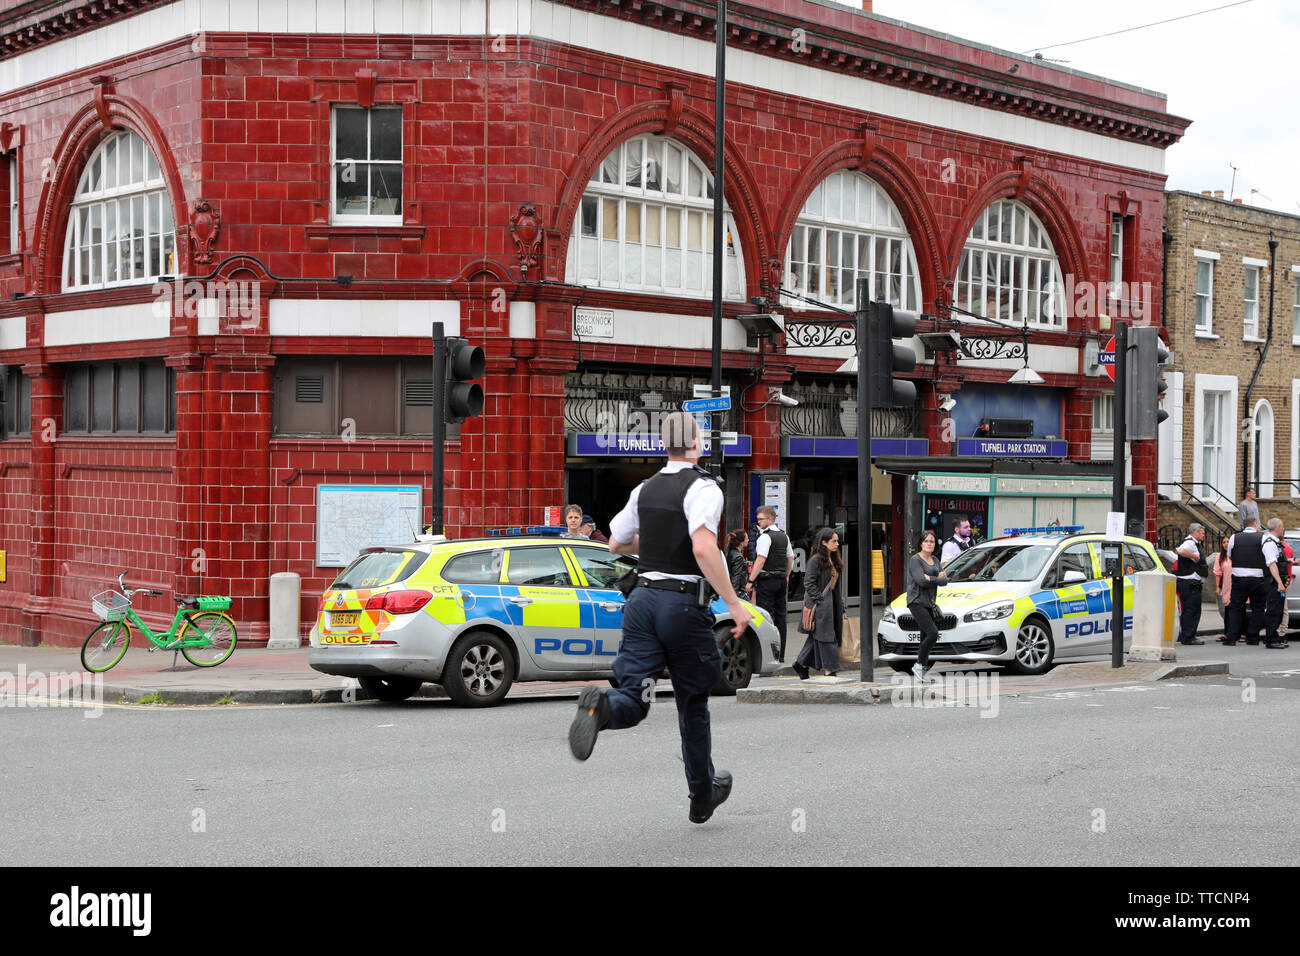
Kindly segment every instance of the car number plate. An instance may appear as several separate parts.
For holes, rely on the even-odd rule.
[[[914,643],[919,643],[921,638],[920,632],[907,632],[909,633],[904,633],[903,638],[905,642]]]
[[[357,625],[360,611],[348,611],[346,612],[332,612],[330,622],[332,628],[345,627],[354,627]]]

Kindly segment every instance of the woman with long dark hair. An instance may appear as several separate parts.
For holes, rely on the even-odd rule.
[[[725,540],[724,552],[727,563],[729,577],[737,594],[743,597],[746,593],[748,581],[749,568],[744,556],[744,551],[747,546],[748,536],[746,531],[742,529],[730,533]]]
[[[839,553],[840,540],[837,532],[831,528],[821,528],[813,539],[804,579],[804,608],[811,611],[811,627],[806,632],[808,636],[793,666],[801,680],[809,678],[810,668],[814,667],[823,671],[826,676],[834,676],[840,666],[838,646],[842,640],[843,600],[838,586],[843,570],[843,563]]]
[[[907,563],[906,584],[908,610],[916,622],[921,638],[917,654],[917,661],[912,670],[913,675],[918,682],[934,682],[935,678],[926,674],[930,668],[929,655],[938,638],[936,595],[938,586],[947,583],[948,579],[935,552],[938,540],[933,530],[925,530],[920,536],[917,553],[913,554]]]

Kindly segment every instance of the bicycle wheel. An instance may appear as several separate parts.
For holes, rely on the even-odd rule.
[[[236,625],[230,617],[220,612],[211,611],[196,613],[187,618],[179,635],[185,641],[202,639],[204,643],[191,646],[181,646],[181,652],[190,663],[200,667],[213,667],[223,662],[233,653],[237,640]]]
[[[107,671],[118,663],[125,654],[131,640],[131,628],[125,621],[110,621],[101,624],[91,631],[83,645],[81,652],[81,661],[86,670],[93,672]]]

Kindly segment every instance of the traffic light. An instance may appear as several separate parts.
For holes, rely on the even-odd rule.
[[[481,414],[484,401],[484,394],[481,385],[471,380],[482,377],[485,369],[485,354],[481,347],[471,345],[464,337],[448,337],[447,341],[447,356],[445,382],[446,389],[444,402],[445,420],[449,423],[459,423]]]
[[[1169,386],[1162,376],[1162,367],[1170,362],[1170,351],[1160,339],[1158,327],[1150,326],[1137,326],[1128,330],[1128,354],[1125,405],[1127,439],[1141,441],[1158,439],[1158,424],[1168,417],[1168,412],[1160,407],[1160,398]]]
[[[894,377],[895,373],[911,371],[916,367],[915,353],[910,345],[896,344],[894,338],[909,338],[915,334],[918,319],[917,314],[894,309],[888,302],[873,302],[869,304],[867,356],[870,363],[872,388],[871,405],[877,408],[914,405],[916,398],[915,382]]]

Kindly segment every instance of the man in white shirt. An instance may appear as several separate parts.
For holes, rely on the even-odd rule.
[[[1260,533],[1258,519],[1248,518],[1242,531],[1231,536],[1227,547],[1228,555],[1233,562],[1231,599],[1225,623],[1225,646],[1234,646],[1242,633],[1246,602],[1251,604],[1251,612],[1247,641],[1247,645],[1258,645],[1260,632],[1264,626],[1270,571],[1274,586],[1280,586],[1276,567],[1278,548],[1272,539]]]
[[[1178,559],[1175,563],[1173,571],[1176,578],[1176,589],[1181,608],[1179,642],[1186,645],[1201,645],[1205,643],[1196,637],[1202,610],[1203,578],[1199,568],[1203,566],[1203,557],[1200,550],[1200,544],[1205,538],[1205,527],[1198,523],[1190,523],[1187,537],[1177,549]]]
[[[789,578],[793,563],[790,559],[789,536],[777,526],[775,508],[764,505],[757,510],[756,521],[760,529],[755,548],[755,559],[749,575],[747,590],[753,593],[757,604],[767,611],[779,635],[778,661],[783,661],[785,652]]]
[[[958,556],[973,545],[971,538],[971,522],[967,519],[961,519],[955,526],[953,536],[944,543],[941,555],[941,566],[945,567]]]
[[[733,777],[725,771],[715,773],[711,758],[709,695],[721,676],[721,656],[713,633],[714,619],[707,597],[699,598],[703,578],[725,602],[734,620],[733,636],[741,637],[752,619],[733,589],[716,536],[725,501],[715,478],[698,467],[700,436],[694,417],[681,411],[665,415],[661,429],[669,463],[632,492],[626,507],[610,521],[610,552],[638,555],[638,581],[624,605],[622,640],[613,667],[616,687],[605,691],[591,684],[583,687],[569,734],[570,749],[577,760],[587,760],[600,730],[634,727],[648,715],[654,684],[667,668],[671,672],[690,799],[689,820],[703,824],[730,793]]]

